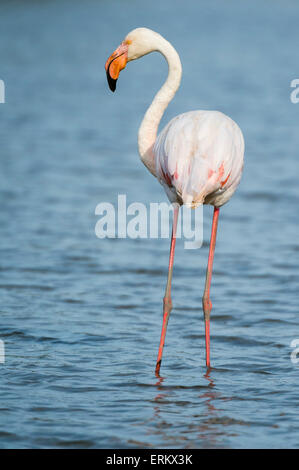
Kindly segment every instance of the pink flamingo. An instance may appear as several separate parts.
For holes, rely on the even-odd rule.
[[[155,374],[159,376],[169,315],[172,308],[171,287],[179,206],[185,204],[194,208],[202,204],[212,204],[214,208],[209,254],[204,292],[202,300],[205,324],[206,366],[210,368],[210,317],[212,306],[210,298],[210,291],[219,212],[219,208],[229,200],[237,188],[242,175],[244,152],[244,141],[241,130],[232,119],[220,112],[201,110],[184,113],[173,118],[157,137],[158,126],[164,112],[180,85],[182,70],[180,59],[174,47],[159,34],[147,28],[137,28],[129,33],[121,44],[108,59],[105,66],[109,87],[114,92],[116,88],[116,84],[120,71],[125,68],[127,62],[134,60],[154,51],[160,52],[168,62],[168,77],[146,112],[138,133],[138,144],[141,160],[148,169],[158,180],[164,188],[170,201],[175,204],[171,242],[168,275],[165,294],[163,301],[163,322]]]

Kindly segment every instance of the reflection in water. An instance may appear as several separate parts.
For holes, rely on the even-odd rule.
[[[215,387],[215,383],[211,376],[212,369],[208,368],[207,372],[203,376],[206,381],[208,382],[207,389],[204,393],[199,395],[199,398],[203,399],[203,416],[205,416],[204,422],[198,425],[198,439],[204,447],[217,447],[217,439],[218,431],[217,427],[213,426],[209,423],[210,419],[214,417],[217,411],[216,407],[212,403],[215,399],[220,397],[219,392],[218,394],[212,389]],[[194,415],[194,418],[201,418],[197,415]],[[209,441],[207,446],[207,440]]]
[[[160,376],[154,386],[158,392],[154,398],[153,416],[146,424],[148,428],[148,434],[158,436],[163,445],[174,446],[178,446],[188,448],[193,447],[220,447],[225,431],[221,422],[220,410],[213,404],[217,400],[228,400],[228,398],[223,398],[220,393],[214,390],[215,386],[215,377],[212,376],[214,370],[210,367],[202,377],[206,383],[201,385],[190,386],[186,385],[167,385],[167,378]],[[183,434],[177,432],[177,427],[183,418],[186,407],[191,407],[197,411],[192,414],[193,418],[189,423],[185,423],[186,429]],[[191,392],[192,400],[186,400],[182,401],[176,399],[177,393],[183,388],[189,397]],[[176,415],[177,426],[173,424],[173,416],[174,412]],[[198,389],[204,390],[198,395],[197,393]]]

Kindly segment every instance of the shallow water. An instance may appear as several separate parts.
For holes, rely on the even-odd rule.
[[[169,0],[154,5],[144,1],[63,1],[1,1],[0,77],[6,83],[6,103],[0,105],[1,177],[0,338],[5,344],[5,364],[0,364],[0,447],[100,447],[104,448],[157,447],[200,448],[299,447],[298,385],[299,365],[290,361],[291,341],[299,337],[298,292],[298,190],[299,106],[290,102],[290,81],[298,77],[298,1],[208,2]],[[162,58],[154,54],[128,66],[121,75],[116,94],[109,93],[103,66],[106,59],[131,28],[144,25],[163,33],[180,52],[184,71],[182,86],[163,119],[163,124],[178,113],[193,109],[219,109],[234,118],[243,130],[246,144],[246,164],[242,184],[232,200],[221,210],[212,289],[212,369],[208,375],[204,365],[204,335],[201,301],[208,250],[212,208],[204,208],[204,246],[199,250],[184,250],[183,241],[177,243],[173,287],[173,309],[169,323],[161,380],[153,375],[161,325],[162,299],[166,280],[169,240],[98,239],[95,235],[95,207],[100,201],[116,202],[118,194],[126,194],[128,202],[166,201],[163,190],[139,162],[135,137],[144,112],[168,71]]]

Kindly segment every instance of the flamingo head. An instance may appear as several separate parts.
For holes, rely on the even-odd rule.
[[[137,59],[157,49],[154,39],[158,39],[160,35],[149,29],[145,28],[137,28],[129,33],[124,40],[108,59],[106,62],[105,67],[108,83],[110,90],[114,92],[116,88],[116,84],[120,71],[126,67],[127,62]]]

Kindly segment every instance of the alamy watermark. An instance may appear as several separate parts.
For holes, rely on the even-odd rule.
[[[171,234],[171,222],[173,211],[179,205],[166,203],[150,203],[149,207],[142,203],[138,202],[133,202],[127,206],[126,195],[118,195],[117,206],[115,207],[112,203],[106,202],[99,203],[95,210],[95,214],[100,217],[96,224],[95,229],[96,236],[101,239],[106,238],[151,238],[155,239],[159,238],[169,238]],[[194,249],[202,247],[203,237],[203,210],[201,205],[195,210],[185,205],[181,207],[176,234],[176,238],[185,238],[184,247],[187,249]]]
[[[5,103],[5,85],[4,81],[0,79],[0,104],[3,103],[1,104]]]
[[[5,362],[5,348],[4,341],[2,340],[0,340],[0,364],[4,364]]]
[[[291,352],[291,362],[294,364],[298,364],[299,362],[299,339],[295,339],[290,343],[290,347],[292,348],[296,348]]]
[[[291,92],[290,99],[293,104],[295,104],[299,103],[299,79],[293,79],[290,84],[291,88],[296,88]]]

